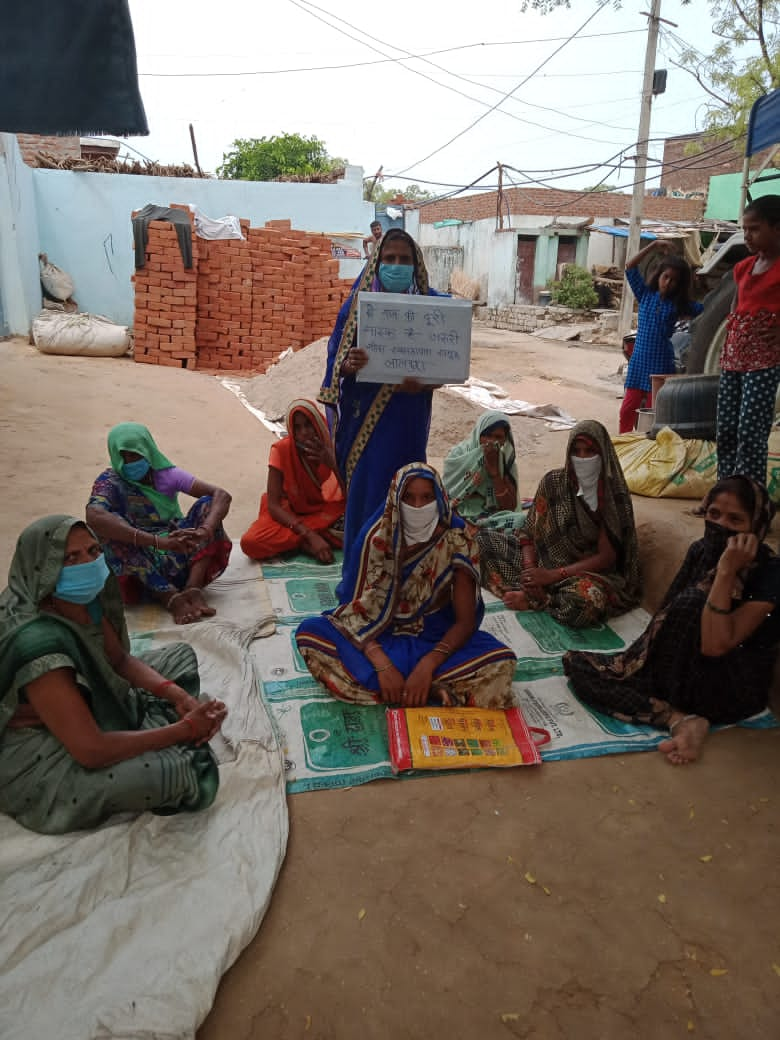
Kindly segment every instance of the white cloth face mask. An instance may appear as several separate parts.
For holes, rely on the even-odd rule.
[[[595,511],[598,506],[598,484],[602,469],[602,458],[598,455],[584,458],[572,455],[571,460],[579,486],[578,495],[582,496],[590,509]]]
[[[440,519],[438,502],[435,500],[420,507],[415,507],[402,502],[400,506],[400,511],[404,541],[408,545],[423,544],[431,539]]]

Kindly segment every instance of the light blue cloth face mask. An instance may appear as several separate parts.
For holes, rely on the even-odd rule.
[[[142,480],[148,472],[150,468],[149,462],[142,458],[132,462],[125,462],[122,467],[122,475],[129,480],[137,482]]]
[[[103,553],[90,562],[63,567],[58,578],[54,593],[57,598],[72,603],[84,605],[90,603],[101,592],[110,573]]]
[[[405,292],[411,286],[414,275],[414,266],[404,264],[396,265],[379,263],[378,275],[379,279],[385,289],[390,292]]]

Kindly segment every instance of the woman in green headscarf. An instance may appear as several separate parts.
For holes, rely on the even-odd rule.
[[[8,586],[0,595],[0,810],[36,832],[57,833],[94,827],[113,813],[152,811],[167,813],[205,809],[214,801],[219,783],[217,764],[206,743],[218,732],[227,710],[219,700],[198,702],[199,682],[196,657],[191,647],[180,642],[135,658],[131,655],[117,580],[111,575],[94,534],[83,522],[61,514],[42,518],[21,532],[9,571]]]
[[[125,602],[134,602],[144,593],[161,601],[170,610],[175,623],[188,623],[216,613],[204,600],[202,589],[226,569],[232,545],[221,524],[230,507],[231,497],[225,490],[207,483],[174,465],[158,448],[148,428],[136,423],[121,423],[108,433],[108,447],[111,466],[96,479],[87,508],[87,519],[101,541],[109,567],[118,577]],[[198,499],[183,518],[176,497],[181,492]]]
[[[513,436],[508,417],[500,411],[486,411],[480,417],[470,435],[453,447],[444,462],[443,481],[453,508],[463,519],[478,526],[501,530],[514,530],[524,527],[525,515],[518,507],[516,454]]]

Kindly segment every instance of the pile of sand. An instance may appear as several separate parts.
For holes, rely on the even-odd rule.
[[[261,376],[238,381],[249,403],[273,420],[282,420],[290,402],[298,397],[315,400],[325,373],[327,350],[327,338],[320,338],[299,351],[287,353]],[[458,395],[442,390],[434,393],[432,420],[428,443],[428,456],[433,460],[442,459],[457,442],[463,439],[474,426],[482,409]],[[511,422],[518,456],[534,449],[533,425],[539,426],[538,421],[513,418]]]

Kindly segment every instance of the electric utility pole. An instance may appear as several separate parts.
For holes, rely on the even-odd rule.
[[[651,12],[641,12],[648,16],[648,30],[636,157],[636,164],[626,257],[627,259],[639,252],[648,156],[648,147],[653,91],[653,85],[660,17],[661,0],[652,0]],[[630,331],[633,315],[634,297],[626,281],[624,281],[618,327],[618,331],[621,338]]]

